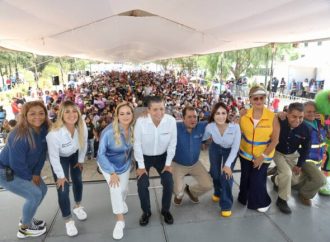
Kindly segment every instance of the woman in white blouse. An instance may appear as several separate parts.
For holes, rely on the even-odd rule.
[[[221,209],[221,215],[224,217],[228,217],[232,214],[231,210],[233,202],[232,190],[233,182],[233,178],[232,171],[236,160],[241,138],[241,133],[239,125],[234,123],[230,123],[228,117],[228,111],[227,107],[224,103],[220,102],[215,104],[213,108],[209,119],[209,123],[206,127],[203,140],[208,140],[211,136],[212,142],[209,148],[210,174],[213,179],[214,189],[214,194],[212,197],[212,201],[219,202]]]
[[[46,137],[47,141],[50,163],[51,163],[55,181],[57,186],[58,200],[61,211],[66,224],[66,231],[68,236],[74,236],[78,234],[78,231],[72,218],[69,194],[69,174],[71,176],[75,205],[72,211],[76,215],[79,220],[84,220],[88,217],[81,204],[83,187],[82,182],[82,176],[83,164],[87,148],[87,127],[81,116],[79,109],[72,101],[66,101],[61,104],[59,111],[57,120]]]

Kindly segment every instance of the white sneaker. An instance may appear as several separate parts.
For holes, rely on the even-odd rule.
[[[126,202],[123,202],[123,208],[124,206],[123,213],[123,214],[127,214],[128,212],[128,208]]]
[[[123,231],[125,227],[125,222],[123,221],[117,221],[113,231],[113,237],[115,240],[119,240],[123,238]]]
[[[270,204],[269,206],[261,208],[258,208],[257,211],[261,213],[263,213],[267,212],[270,207]]]
[[[75,222],[72,220],[70,220],[70,221],[66,223],[66,231],[68,236],[72,237],[77,235],[78,233],[78,231],[75,225]]]
[[[78,220],[86,220],[87,218],[87,214],[84,210],[84,207],[80,206],[78,207],[73,209],[73,213],[77,216]]]

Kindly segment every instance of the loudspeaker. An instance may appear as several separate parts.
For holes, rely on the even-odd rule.
[[[53,76],[52,79],[52,83],[54,86],[58,86],[60,84],[59,81],[59,76]]]
[[[88,71],[86,71],[85,74],[85,76],[90,76],[90,72]]]

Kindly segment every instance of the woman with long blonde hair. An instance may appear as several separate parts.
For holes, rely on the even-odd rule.
[[[20,225],[17,235],[18,238],[23,238],[40,236],[46,232],[46,225],[44,221],[35,219],[34,216],[47,191],[47,187],[41,178],[40,174],[46,159],[47,145],[45,139],[49,126],[49,121],[46,108],[41,101],[33,101],[24,104],[21,111],[18,124],[9,134],[7,142],[0,154],[0,185],[7,190],[25,199],[22,211],[22,218],[19,223]]]
[[[110,197],[112,205],[113,213],[116,214],[117,222],[113,231],[113,239],[121,239],[123,236],[123,230],[125,226],[124,218],[123,214],[127,213],[128,209],[125,201],[127,195],[130,170],[132,160],[132,148],[134,137],[133,138],[134,130],[133,132],[134,116],[132,107],[128,102],[123,102],[117,105],[115,112],[114,121],[104,129],[101,136],[98,154],[98,163],[103,174],[109,186],[110,192]]]
[[[68,236],[74,236],[78,234],[78,231],[72,218],[69,194],[69,171],[72,182],[75,205],[72,211],[79,220],[86,220],[88,216],[81,205],[83,187],[82,180],[82,175],[83,165],[87,148],[87,139],[88,135],[87,128],[79,109],[73,101],[64,101],[61,105],[59,110],[57,119],[46,138],[47,140],[50,163],[51,163],[55,182],[57,186],[58,200],[59,204],[66,226],[66,231]]]

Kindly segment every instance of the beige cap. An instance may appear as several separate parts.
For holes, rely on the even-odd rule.
[[[265,95],[266,97],[266,93],[265,89],[264,89],[261,87],[253,87],[250,89],[249,96],[250,97],[258,95]]]

